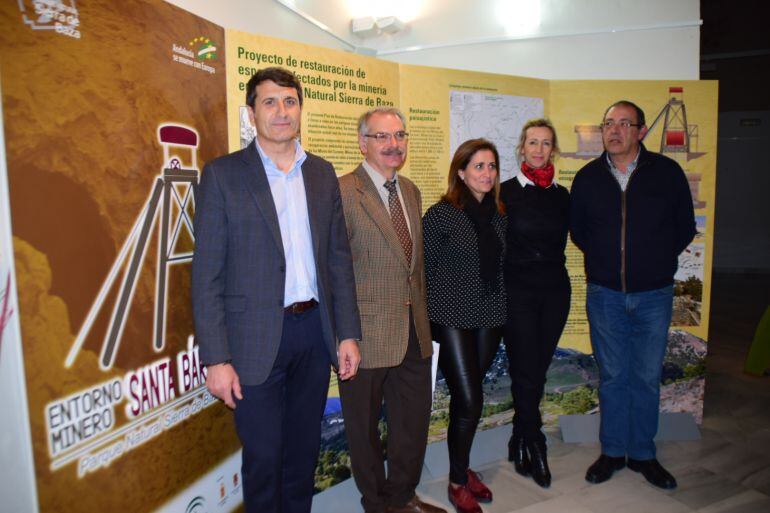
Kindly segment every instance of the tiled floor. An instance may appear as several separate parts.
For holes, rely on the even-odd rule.
[[[558,430],[549,432],[549,461],[553,476],[552,487],[547,490],[538,487],[532,480],[519,476],[505,459],[506,430],[487,431],[478,435],[472,462],[488,462],[477,467],[495,495],[495,501],[481,506],[485,513],[637,513],[676,513],[680,512],[729,513],[770,512],[770,377],[754,377],[742,373],[743,364],[756,324],[770,301],[770,275],[715,275],[713,283],[711,322],[707,363],[706,395],[701,440],[658,443],[658,458],[677,478],[679,485],[674,491],[662,491],[648,484],[641,475],[624,468],[604,484],[592,485],[584,480],[585,470],[599,454],[598,444],[567,444],[562,441]],[[446,499],[447,479],[440,452],[446,450],[444,444],[434,444],[428,448],[427,464],[418,492],[423,499],[454,511]],[[351,479],[315,497],[313,512],[320,513],[360,513],[358,495]]]

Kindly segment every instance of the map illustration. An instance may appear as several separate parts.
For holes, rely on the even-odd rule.
[[[517,174],[519,165],[515,150],[521,128],[529,119],[543,117],[544,113],[544,99],[540,98],[461,91],[450,91],[450,151],[452,155],[459,145],[466,140],[483,137],[493,142],[497,147],[500,157],[500,178],[501,182],[511,178]]]

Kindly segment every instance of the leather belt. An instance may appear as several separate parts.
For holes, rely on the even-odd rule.
[[[319,303],[314,299],[307,300],[309,301],[296,302],[288,306],[284,309],[286,313],[299,314],[303,313],[315,307]]]

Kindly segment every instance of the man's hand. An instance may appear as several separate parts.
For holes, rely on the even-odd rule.
[[[344,381],[352,378],[356,375],[361,359],[358,344],[354,339],[344,339],[339,345],[338,351],[339,371],[339,379]]]
[[[207,366],[207,374],[206,385],[210,393],[224,402],[230,408],[235,409],[236,405],[233,396],[239,400],[243,399],[238,375],[230,363],[221,363]]]

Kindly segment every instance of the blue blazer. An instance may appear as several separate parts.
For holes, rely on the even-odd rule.
[[[266,380],[274,363],[282,335],[286,265],[277,214],[266,174],[254,141],[247,148],[215,159],[204,167],[199,188],[194,219],[195,247],[192,268],[192,296],[195,332],[202,362],[209,365],[230,360],[244,385],[258,385]],[[337,366],[337,339],[361,339],[361,333],[351,256],[337,177],[331,163],[308,152],[302,167],[316,268],[323,335],[333,365]]]

